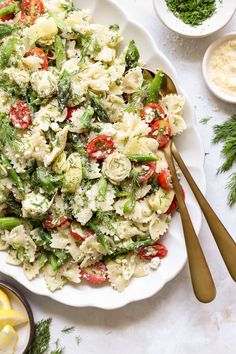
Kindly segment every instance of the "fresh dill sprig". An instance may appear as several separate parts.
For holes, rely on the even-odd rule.
[[[50,352],[50,354],[63,354],[64,350],[65,349],[61,347],[60,341],[58,338],[55,343],[56,348],[55,349],[55,350]]]
[[[48,351],[50,339],[50,327],[52,319],[48,318],[47,320],[42,320],[36,323],[35,326],[35,332],[33,341],[29,350],[28,354],[44,354]]]
[[[65,327],[65,328],[61,330],[61,332],[67,334],[72,333],[75,329],[75,327],[73,326],[69,327]]]
[[[224,144],[221,152],[223,156],[225,159],[225,161],[222,166],[218,169],[218,173],[221,173],[227,171],[231,168],[233,164],[236,160],[236,115],[233,115],[231,118],[222,124],[214,126],[213,131],[214,131],[214,135],[213,142],[215,144],[220,142],[224,142]]]
[[[202,118],[201,118],[199,122],[202,124],[206,125],[213,117],[211,116],[207,116]]]
[[[216,173],[220,173],[228,171],[233,165],[236,161],[236,113],[231,118],[222,124],[214,126],[213,130],[214,132],[214,137],[212,141],[215,144],[223,141],[223,147],[221,151],[222,155],[225,160]],[[229,189],[228,202],[231,207],[236,201],[236,173],[233,173],[230,178],[226,186]]]
[[[80,344],[82,339],[81,340],[81,335],[80,337],[79,335],[75,337],[77,345],[79,345]]]
[[[229,191],[228,196],[228,202],[229,206],[232,206],[236,201],[236,173],[234,173],[230,175],[228,182],[226,186],[226,187]]]
[[[236,114],[233,114],[231,118],[222,124],[218,125],[215,125],[213,129],[214,133],[213,143],[215,144],[220,142],[224,142],[229,136],[236,136]]]

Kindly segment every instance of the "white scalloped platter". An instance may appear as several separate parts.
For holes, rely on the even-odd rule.
[[[0,253],[0,268],[2,272],[12,277],[34,293],[41,295],[47,296],[61,303],[77,307],[84,307],[88,306],[106,309],[113,309],[121,307],[131,302],[141,300],[150,297],[162,289],[164,285],[175,277],[181,270],[186,262],[187,257],[181,223],[178,213],[177,212],[172,221],[167,235],[162,238],[162,242],[167,246],[169,253],[157,271],[153,271],[150,275],[142,278],[136,278],[132,280],[130,285],[120,294],[107,285],[101,286],[91,286],[84,283],[77,286],[70,285],[66,285],[63,289],[52,294],[47,288],[43,278],[39,278],[32,281],[28,281],[21,268],[8,265],[5,263],[6,253]],[[193,175],[202,191],[205,192],[205,179],[203,167],[204,155],[200,138],[194,123],[194,112],[192,104],[183,90],[179,87],[177,74],[174,68],[169,61],[157,48],[154,42],[146,30],[130,20],[119,7],[109,0],[80,0],[75,3],[81,8],[91,8],[94,21],[101,24],[108,25],[116,23],[119,24],[124,38],[123,46],[127,45],[132,38],[136,41],[140,51],[142,59],[147,67],[155,70],[159,67],[163,68],[166,73],[171,76],[176,84],[178,91],[186,96],[186,103],[184,116],[187,124],[187,129],[176,141],[178,147],[188,167]],[[200,210],[189,188],[183,179],[182,183],[186,192],[186,202],[196,231],[199,232],[201,225],[201,215]]]

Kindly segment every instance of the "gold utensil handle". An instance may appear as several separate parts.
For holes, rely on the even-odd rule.
[[[172,153],[175,159],[183,173],[191,188],[199,204],[209,226],[211,230],[213,236],[227,268],[232,278],[236,281],[236,244],[226,229],[213,210],[201,192],[190,173],[182,159],[179,153],[174,144],[172,144]]]
[[[187,251],[188,257],[189,266],[193,289],[196,297],[200,302],[206,303],[210,302],[215,298],[216,294],[216,289],[209,269],[205,258],[198,239],[193,226],[182,194],[182,190],[177,176],[172,156],[170,143],[163,149],[172,177],[174,188],[176,195],[180,212]]]

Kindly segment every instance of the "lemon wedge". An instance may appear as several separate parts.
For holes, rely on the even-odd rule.
[[[0,330],[7,325],[10,325],[14,327],[25,323],[29,320],[24,316],[18,312],[14,310],[7,310],[1,309],[0,312]]]
[[[6,293],[0,289],[0,311],[1,309],[10,310],[11,308],[11,304],[9,299]]]
[[[18,340],[18,335],[14,329],[11,325],[7,325],[3,327],[2,331],[0,331],[0,353],[3,354],[12,354],[15,352],[15,348]]]

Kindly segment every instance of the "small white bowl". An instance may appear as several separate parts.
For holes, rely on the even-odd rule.
[[[20,290],[15,287],[10,283],[6,281],[0,280],[0,289],[4,291],[8,296],[11,302],[13,309],[18,311],[28,319],[28,323],[20,326],[16,327],[16,329],[19,339],[15,350],[15,354],[27,354],[31,344],[32,344],[34,333],[34,327],[35,329],[33,314],[30,306],[27,300]]]
[[[236,10],[236,0],[229,0],[221,2],[217,0],[217,8],[216,12],[201,25],[193,27],[193,26],[186,24],[180,19],[175,16],[168,8],[165,0],[153,0],[153,4],[157,15],[160,19],[168,28],[181,35],[186,37],[197,38],[204,37],[214,33],[219,30],[227,24],[233,16]]]
[[[222,91],[213,81],[210,74],[210,59],[215,49],[222,45],[225,42],[229,40],[236,39],[236,32],[232,32],[230,33],[225,35],[213,42],[207,49],[203,59],[202,68],[203,75],[205,80],[206,84],[212,93],[220,99],[226,102],[232,103],[236,104],[236,96],[229,95],[223,92]]]

